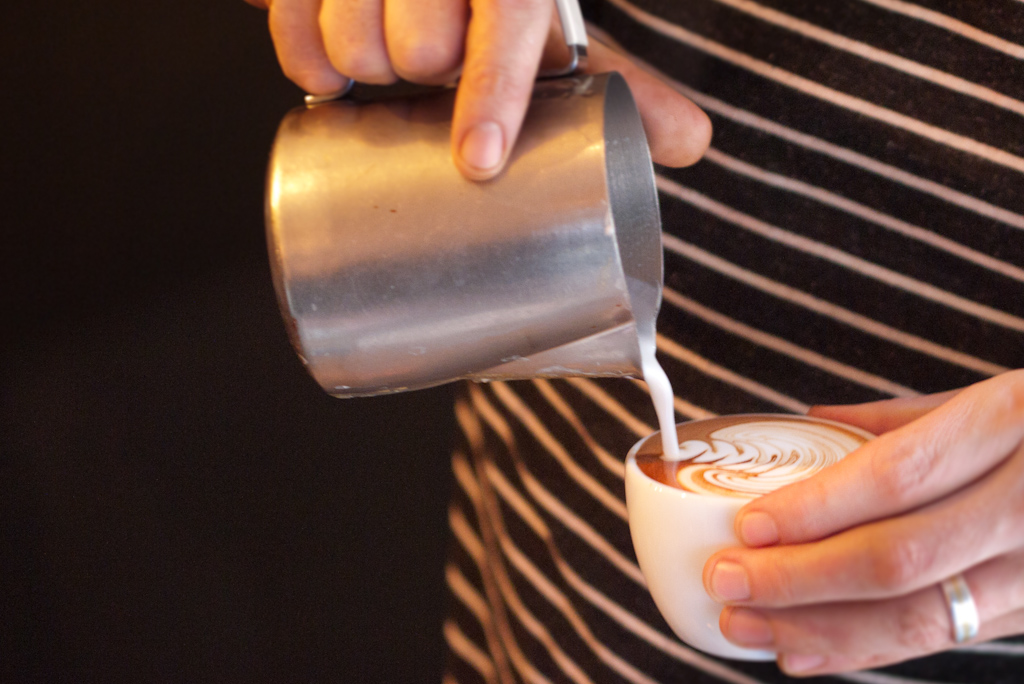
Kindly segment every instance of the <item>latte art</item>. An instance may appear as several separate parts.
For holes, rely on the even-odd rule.
[[[746,498],[753,498],[808,477],[833,464],[871,438],[869,434],[841,424],[800,417],[729,416],[678,427],[680,439],[679,458],[666,459],[661,453],[654,454],[643,448],[637,455],[637,464],[646,475],[666,484],[695,493]]]

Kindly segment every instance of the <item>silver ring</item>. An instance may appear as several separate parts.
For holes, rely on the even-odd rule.
[[[977,607],[963,574],[958,574],[940,583],[946,599],[952,624],[953,635],[956,643],[962,643],[976,636],[980,628],[980,620]]]
[[[348,83],[338,90],[328,93],[320,95],[307,94],[304,98],[305,103],[307,107],[311,107],[328,102],[340,99],[346,95],[352,88],[355,82],[353,79],[348,79]]]

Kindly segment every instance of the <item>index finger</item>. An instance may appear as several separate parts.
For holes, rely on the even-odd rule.
[[[518,135],[529,101],[551,19],[552,6],[550,0],[481,0],[473,4],[466,40],[466,54],[462,76],[457,92],[452,128],[452,152],[455,163],[464,175],[474,180],[485,180],[493,177],[501,171]]]
[[[972,482],[1006,459],[1024,439],[1024,370],[1009,372],[969,387],[924,416],[863,445],[840,462],[809,479],[790,485],[748,503],[736,517],[736,533],[748,546],[764,546],[780,542],[787,544],[813,541],[860,524],[907,512],[936,500]]]

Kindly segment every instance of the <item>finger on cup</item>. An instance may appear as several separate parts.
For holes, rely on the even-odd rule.
[[[774,543],[793,544],[813,541],[868,522],[913,511],[962,489],[1003,463],[1024,438],[1024,371],[1015,371],[986,380],[961,391],[921,417],[862,446],[837,465],[809,479],[778,490],[747,504],[737,517],[737,534],[743,542],[754,547]],[[776,540],[765,534],[769,519],[777,532]]]
[[[715,553],[705,566],[704,583],[710,594],[720,601],[763,607],[785,607],[820,603],[874,600],[905,595],[939,582],[987,559],[1019,551],[1024,544],[1020,531],[1024,526],[1024,506],[1007,506],[1007,502],[1024,501],[1024,445],[1005,464],[960,491],[929,506],[905,514],[856,527],[817,542],[754,549],[734,547]]]
[[[949,607],[938,585],[931,585],[915,592],[887,600],[823,604],[785,609],[757,609],[730,607],[723,611],[719,622],[723,635],[738,646],[777,650],[781,668],[789,674],[802,676],[838,673],[886,665],[919,657],[958,646]],[[1018,553],[999,557],[970,570],[964,574],[978,608],[981,630],[972,641],[983,641],[1024,632],[1024,555]]]

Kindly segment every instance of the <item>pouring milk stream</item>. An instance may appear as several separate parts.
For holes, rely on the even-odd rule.
[[[676,435],[674,407],[674,394],[667,375],[655,357],[656,345],[654,339],[646,340],[641,336],[642,372],[655,408],[660,430],[663,456],[669,460],[677,460],[679,456],[679,447]]]

